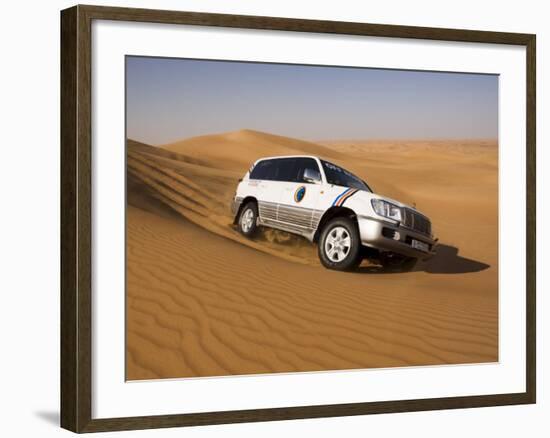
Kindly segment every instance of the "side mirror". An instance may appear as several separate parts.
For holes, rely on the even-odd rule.
[[[304,182],[315,184],[319,184],[321,181],[321,177],[320,172],[310,168],[306,168],[304,171],[303,178]]]

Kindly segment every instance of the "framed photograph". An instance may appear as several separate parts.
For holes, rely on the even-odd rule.
[[[311,20],[85,6],[76,6],[61,12],[61,217],[61,424],[76,433],[535,403],[535,35]]]

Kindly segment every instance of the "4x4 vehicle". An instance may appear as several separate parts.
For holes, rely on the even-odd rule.
[[[319,259],[325,267],[338,270],[349,270],[357,267],[364,257],[374,260],[386,269],[411,270],[419,259],[428,259],[434,255],[437,239],[433,238],[430,219],[412,207],[376,194],[371,189],[364,181],[341,167],[319,158],[311,156],[285,156],[263,158],[256,161],[238,184],[232,206],[235,222],[243,235],[253,237],[259,226],[269,227],[300,235],[318,244]]]

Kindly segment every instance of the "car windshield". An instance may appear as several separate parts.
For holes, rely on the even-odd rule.
[[[338,185],[338,186],[354,188],[367,191],[372,192],[369,186],[362,180],[348,171],[332,163],[322,160],[321,160],[326,177],[329,184]]]

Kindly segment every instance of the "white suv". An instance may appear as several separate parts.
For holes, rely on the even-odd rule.
[[[345,169],[317,157],[309,156],[282,156],[258,159],[239,183],[232,205],[232,211],[240,232],[247,237],[253,237],[259,226],[269,227],[300,235],[312,242],[317,242],[319,258],[325,267],[338,270],[349,270],[357,267],[364,257],[373,260],[387,269],[411,270],[419,259],[428,259],[434,255],[437,242],[432,233],[430,220],[414,208],[393,200],[375,194],[365,182]]]

